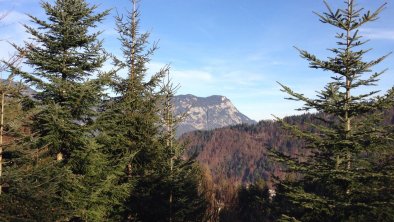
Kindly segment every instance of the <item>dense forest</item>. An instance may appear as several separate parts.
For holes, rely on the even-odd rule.
[[[260,121],[259,123],[251,125],[245,124],[238,125],[207,131],[196,131],[185,134],[180,138],[180,142],[186,145],[188,156],[196,155],[199,163],[208,171],[212,181],[217,201],[225,205],[232,205],[240,187],[255,186],[263,181],[267,188],[273,190],[275,189],[275,178],[286,178],[286,165],[280,163],[274,160],[270,154],[272,149],[286,154],[292,156],[296,156],[300,154],[306,155],[308,151],[302,147],[306,144],[301,140],[283,128],[281,123],[277,121]],[[317,119],[322,114],[304,114],[296,116],[290,116],[283,119],[287,124],[294,125],[301,129],[312,130],[311,124],[317,124]],[[394,107],[385,111],[383,115],[383,120],[381,124],[389,126],[394,124]]]
[[[180,138],[180,142],[184,144],[187,148],[187,155],[190,156],[197,154],[197,160],[203,165],[210,170],[215,184],[220,184],[225,183],[233,185],[241,185],[250,184],[260,179],[266,181],[272,187],[271,181],[272,176],[284,176],[280,169],[284,166],[271,159],[270,154],[270,149],[274,149],[281,152],[294,156],[301,152],[308,152],[303,148],[304,142],[283,128],[281,123],[277,121],[263,121],[256,124],[249,125],[245,124],[236,125],[208,131],[196,131],[185,134]],[[322,116],[318,114],[303,114],[284,118],[284,121],[289,124],[294,125],[301,129],[312,129],[309,125],[317,123],[316,118]],[[384,112],[382,125],[394,125],[394,107]]]
[[[150,33],[140,31],[140,13],[137,0],[131,0],[127,15],[117,15],[115,25],[122,54],[115,55],[105,49],[101,37],[100,24],[110,11],[98,11],[98,6],[83,0],[57,0],[40,2],[47,19],[29,15],[30,23],[23,26],[31,38],[22,45],[13,44],[17,54],[1,62],[0,73],[7,78],[0,83],[1,104],[0,143],[0,221],[230,221],[394,221],[394,110],[394,87],[387,92],[367,91],[366,86],[378,84],[378,79],[384,72],[373,72],[374,66],[382,62],[388,55],[364,62],[365,53],[370,53],[358,31],[364,24],[377,19],[385,5],[374,11],[366,11],[359,7],[354,0],[345,0],[343,9],[333,10],[326,2],[327,12],[317,15],[322,23],[337,28],[337,48],[328,49],[334,55],[323,60],[304,50],[298,49],[301,57],[309,62],[311,68],[330,71],[332,81],[319,91],[316,98],[309,98],[279,83],[289,99],[304,102],[301,111],[316,113],[260,122],[254,125],[239,125],[211,131],[193,132],[176,141],[176,128],[182,117],[173,114],[173,98],[178,86],[171,82],[169,66],[165,66],[156,73],[151,74],[147,67],[158,47],[156,43],[150,44]],[[113,65],[109,71],[104,71],[104,65],[109,62]],[[37,92],[33,95],[26,93],[30,86]]]

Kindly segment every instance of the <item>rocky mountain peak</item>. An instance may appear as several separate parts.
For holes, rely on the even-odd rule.
[[[199,97],[189,94],[185,95],[174,96],[175,110],[176,114],[186,113],[188,115],[183,122],[179,126],[177,132],[178,136],[186,132],[197,130],[208,130],[212,129],[219,128],[231,125],[235,125],[243,123],[251,124],[255,123],[255,122],[240,112],[238,110],[232,103],[229,99],[224,96],[219,95],[215,95],[207,97]]]

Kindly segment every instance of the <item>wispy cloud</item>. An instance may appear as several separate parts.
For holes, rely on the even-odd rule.
[[[199,81],[208,82],[212,82],[214,79],[211,73],[205,71],[199,70],[175,70],[171,72],[173,77],[176,79],[181,80],[194,81],[192,82]]]
[[[149,63],[148,67],[150,71],[149,73],[153,73],[157,72],[162,68],[168,65],[172,66],[171,67],[170,74],[173,79],[176,80],[184,82],[186,81],[194,84],[201,81],[205,83],[211,82],[214,81],[214,75],[209,71],[202,69],[192,69],[194,68],[185,69],[179,68],[170,64],[168,64],[161,62],[152,62],[150,63]]]
[[[390,40],[394,40],[394,30],[379,29],[373,28],[367,28],[365,29],[360,29],[361,34],[366,37],[370,39],[377,39]]]
[[[1,20],[1,24],[4,26],[5,25],[13,25],[17,23],[25,22],[29,19],[27,15],[23,13],[16,11],[10,11],[2,10],[1,12],[0,10],[0,15],[5,15],[5,17]]]
[[[4,15],[0,21],[0,39],[4,40],[5,39],[10,38],[13,40],[18,40],[26,36],[21,36],[20,33],[25,32],[22,24],[26,23],[30,19],[29,18],[26,14],[16,11],[8,11],[2,10],[4,11],[0,11],[0,15]]]
[[[5,59],[12,55],[15,50],[10,44],[11,43],[20,44],[30,36],[26,33],[22,23],[24,23],[29,19],[25,14],[15,11],[0,11],[0,15],[6,15],[0,22],[0,59]]]
[[[0,2],[10,3],[12,5],[16,5],[18,6],[25,2],[27,2],[30,0],[12,0],[14,1],[6,0],[0,0]]]
[[[266,79],[265,77],[266,76],[261,73],[254,73],[249,71],[241,70],[235,70],[230,72],[222,74],[222,81],[231,84],[243,86],[254,86],[258,85]]]

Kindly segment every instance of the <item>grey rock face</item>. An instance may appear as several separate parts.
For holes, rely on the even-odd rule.
[[[249,124],[253,124],[256,122],[239,112],[229,99],[223,96],[216,95],[207,97],[198,97],[189,94],[187,95],[174,96],[175,112],[177,114],[186,113],[186,117],[183,122],[178,125],[177,134],[179,136],[186,132],[197,130],[209,130],[223,127],[231,125],[235,125],[244,123]]]

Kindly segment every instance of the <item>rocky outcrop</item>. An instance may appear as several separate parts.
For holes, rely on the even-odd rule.
[[[178,125],[177,134],[179,136],[184,133],[196,130],[207,130],[245,123],[248,124],[253,124],[255,121],[240,113],[230,100],[224,96],[220,96],[216,95],[207,97],[199,97],[190,94],[186,95],[179,95],[174,98],[175,110],[176,114],[186,113],[186,118]]]

